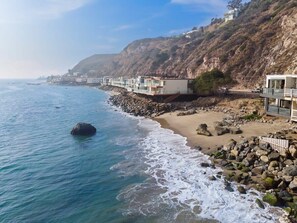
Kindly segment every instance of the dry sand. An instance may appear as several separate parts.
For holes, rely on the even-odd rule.
[[[266,123],[252,122],[245,124],[240,127],[243,132],[238,135],[224,134],[226,135],[216,136],[215,134],[214,127],[214,123],[218,121],[222,121],[223,118],[228,116],[228,114],[221,112],[211,112],[199,111],[199,113],[193,115],[181,116],[177,116],[178,112],[166,113],[154,119],[160,123],[162,127],[170,129],[179,134],[186,137],[190,146],[195,146],[200,145],[205,153],[209,153],[218,146],[226,144],[230,139],[239,140],[253,136],[261,136],[270,133],[278,131],[282,129],[290,128],[292,124],[285,122],[284,118],[276,121],[272,124]],[[209,137],[196,134],[196,129],[198,125],[204,123],[208,124],[208,130],[214,135]]]

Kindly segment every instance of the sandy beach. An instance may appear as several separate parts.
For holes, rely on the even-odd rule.
[[[200,111],[197,113],[192,115],[182,116],[177,116],[178,112],[166,113],[154,119],[161,124],[162,127],[170,129],[179,134],[186,137],[189,145],[193,147],[198,145],[202,148],[204,153],[210,153],[215,148],[222,145],[226,144],[230,139],[239,140],[243,138],[247,138],[253,136],[259,136],[274,132],[291,127],[291,124],[284,121],[284,119],[279,119],[274,121],[273,124],[269,123],[251,122],[244,124],[240,126],[242,133],[237,135],[227,134],[219,136],[215,136],[214,123],[222,120],[223,118],[228,116],[228,114],[222,112],[204,111]],[[208,124],[208,130],[214,135],[209,137],[196,134],[196,129],[198,125],[204,123]]]

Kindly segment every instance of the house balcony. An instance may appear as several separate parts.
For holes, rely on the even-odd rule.
[[[263,94],[262,92],[261,97],[272,98],[282,99],[286,97],[297,97],[297,89],[287,88],[282,89],[268,88],[263,88]]]

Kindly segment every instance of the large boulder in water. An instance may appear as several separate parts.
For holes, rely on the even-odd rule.
[[[86,123],[79,123],[74,127],[73,128],[71,132],[72,135],[87,136],[91,136],[95,134],[96,132],[96,128],[90,124]]]

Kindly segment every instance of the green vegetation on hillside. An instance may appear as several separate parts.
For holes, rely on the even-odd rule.
[[[220,87],[234,83],[233,82],[233,81],[229,74],[225,74],[221,71],[217,69],[213,69],[213,70],[202,73],[201,75],[194,80],[194,89],[196,93],[203,94],[212,94],[217,93]]]

